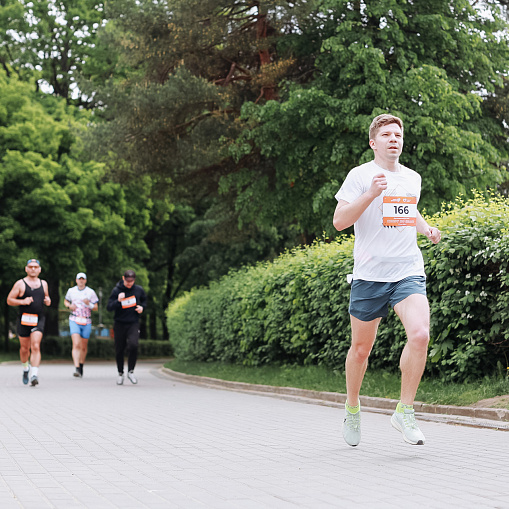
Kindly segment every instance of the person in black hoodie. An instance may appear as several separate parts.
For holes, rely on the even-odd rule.
[[[127,270],[112,291],[108,300],[107,311],[114,311],[114,336],[117,366],[118,370],[117,385],[122,385],[124,380],[124,353],[127,346],[128,352],[128,379],[135,385],[138,381],[134,374],[134,370],[137,359],[138,343],[140,331],[139,328],[139,316],[143,311],[146,306],[147,299],[144,289],[140,286],[135,284],[136,275],[133,270]]]

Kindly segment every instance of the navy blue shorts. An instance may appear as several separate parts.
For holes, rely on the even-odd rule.
[[[356,318],[362,321],[371,321],[377,318],[383,318],[387,316],[388,312],[388,306],[393,307],[407,297],[413,294],[421,294],[426,296],[426,279],[422,276],[410,276],[397,282],[378,282],[359,280],[353,280],[351,288],[349,313]]]

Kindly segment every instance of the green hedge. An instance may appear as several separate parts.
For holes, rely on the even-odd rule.
[[[320,243],[282,255],[272,263],[263,263],[234,272],[205,288],[196,289],[173,302],[168,309],[167,318],[175,355],[183,360],[218,361],[256,365],[270,363],[293,364],[321,364],[342,369],[350,343],[350,330],[348,308],[350,288],[345,276],[352,271],[353,238],[344,236],[331,243]],[[507,268],[509,257],[509,204],[505,199],[477,197],[467,202],[457,201],[441,214],[428,220],[443,231],[442,242],[434,246],[423,236],[419,235],[428,277],[427,287],[431,310],[431,345],[427,373],[440,376],[444,380],[468,380],[506,370],[509,341],[509,300]],[[370,360],[371,367],[392,370],[397,369],[401,352],[406,340],[403,327],[392,311],[382,323]]]
[[[71,359],[72,341],[70,337],[64,337],[44,336],[41,345],[41,350],[42,358],[49,357],[54,358]],[[173,354],[172,346],[169,341],[151,340],[139,340],[138,357],[143,358],[171,357]],[[115,358],[114,342],[112,339],[89,338],[87,359],[111,359]],[[13,352],[19,350],[19,342],[16,338],[9,341],[9,351]]]

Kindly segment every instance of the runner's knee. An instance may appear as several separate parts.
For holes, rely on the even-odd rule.
[[[371,350],[371,345],[357,344],[351,346],[350,350],[350,354],[356,363],[361,363],[365,362],[368,358],[370,354]]]
[[[412,331],[411,332],[408,337],[408,341],[411,347],[425,350],[427,349],[430,337],[429,336],[429,328],[424,326],[419,328]]]

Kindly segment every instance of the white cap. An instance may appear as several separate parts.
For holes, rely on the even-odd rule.
[[[83,272],[79,272],[76,277],[76,279],[81,279],[79,278],[87,279],[87,277],[85,273]]]

